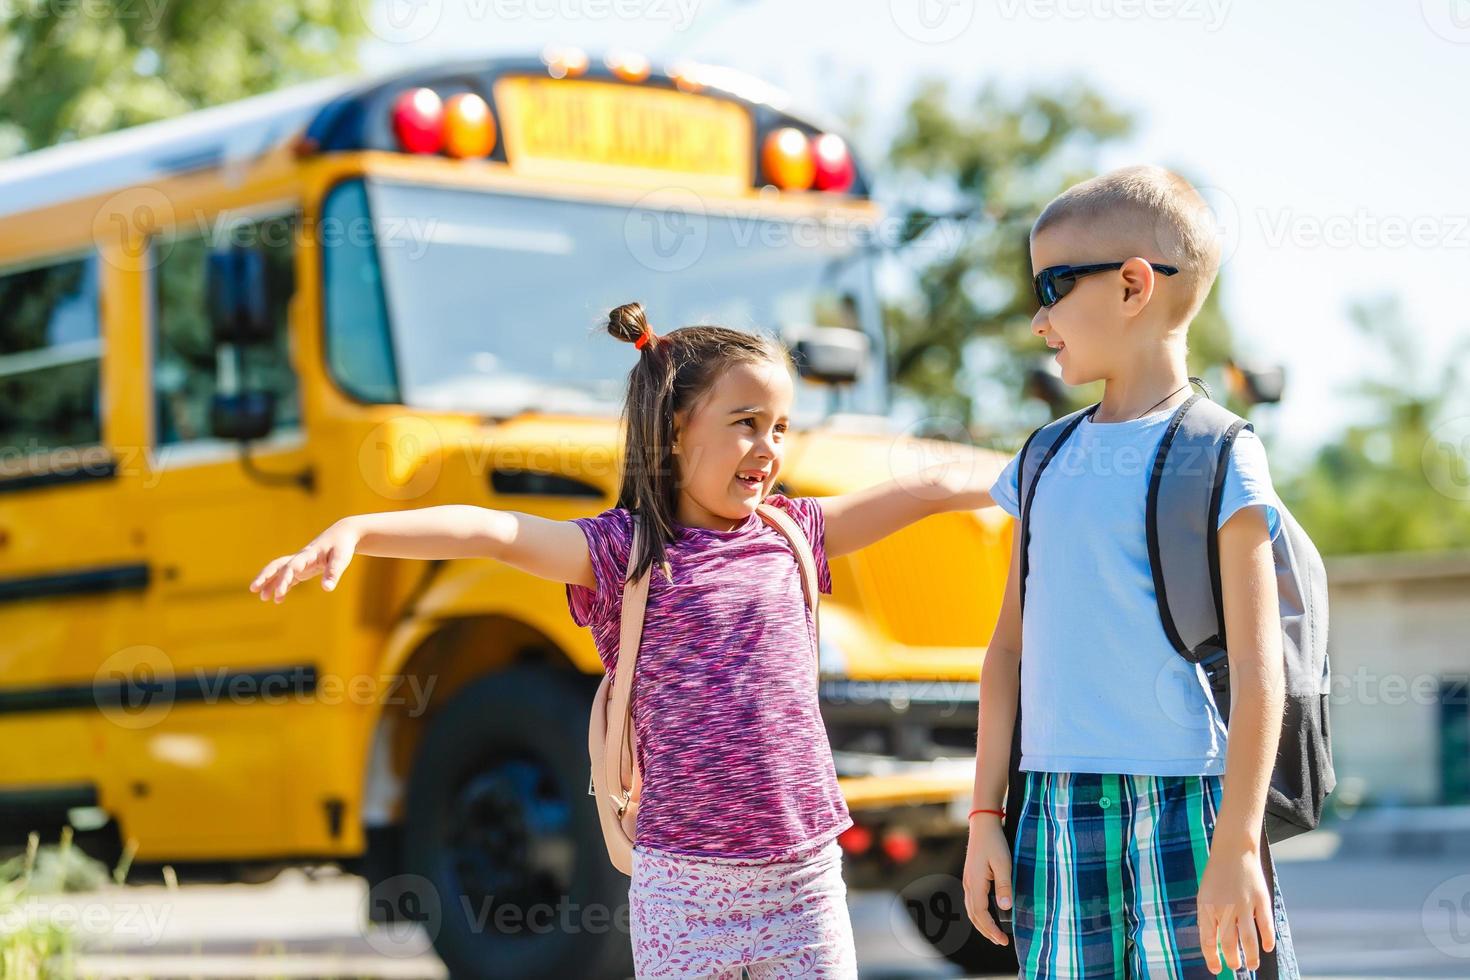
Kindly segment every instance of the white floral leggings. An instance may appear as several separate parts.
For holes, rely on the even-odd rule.
[[[856,956],[839,843],[835,839],[792,861],[753,864],[724,859],[681,856],[635,846],[629,895],[631,935],[636,979],[739,980],[743,967],[753,980],[800,978],[856,980]]]

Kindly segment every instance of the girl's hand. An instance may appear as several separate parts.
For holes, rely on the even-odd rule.
[[[321,574],[323,578],[322,586],[325,591],[331,591],[352,559],[358,543],[358,534],[349,526],[340,521],[333,525],[295,554],[279,557],[268,563],[250,584],[250,591],[259,593],[262,602],[269,598],[279,603],[292,586]]]
[[[963,873],[963,885],[966,908],[972,923],[990,941],[999,945],[1008,945],[1008,939],[989,913],[988,897],[993,881],[998,905],[1005,910],[1011,908],[1012,876],[1010,850],[999,819],[991,814],[979,814],[972,818]]]

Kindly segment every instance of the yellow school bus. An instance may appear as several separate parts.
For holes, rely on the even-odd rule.
[[[275,606],[247,591],[257,569],[348,514],[458,502],[566,518],[600,512],[616,498],[619,400],[631,353],[595,329],[612,305],[641,300],[658,330],[696,321],[780,332],[796,352],[801,376],[782,489],[794,495],[844,493],[920,464],[935,444],[894,431],[874,273],[884,230],[865,169],[830,125],[796,114],[779,91],[728,69],[562,49],[520,59],[475,60],[315,83],[0,162],[0,757],[0,827],[6,846],[68,824],[102,857],[132,849],[137,866],[254,881],[289,863],[338,862],[370,879],[373,918],[420,920],[457,976],[627,976],[626,880],[607,862],[588,785],[587,710],[602,667],[588,633],[569,619],[563,589],[487,560],[440,562],[360,558],[334,594],[308,587]],[[972,779],[978,676],[1004,584],[1012,522],[995,508],[932,518],[833,565],[834,594],[823,604],[820,697],[842,785],[857,825],[842,837],[850,886],[910,889],[917,920],[950,917],[933,942],[956,960],[978,955],[955,897]],[[1000,454],[974,449],[961,463],[999,471]]]

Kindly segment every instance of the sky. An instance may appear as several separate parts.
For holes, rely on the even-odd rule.
[[[1257,406],[1250,417],[1274,451],[1299,456],[1351,423],[1371,420],[1347,391],[1356,379],[1382,375],[1383,355],[1365,346],[1347,315],[1353,301],[1397,294],[1431,365],[1470,332],[1470,201],[1461,170],[1470,145],[1464,102],[1470,84],[1470,0],[817,0],[362,0],[372,31],[361,52],[365,68],[378,69],[450,56],[538,52],[549,43],[644,52],[659,66],[682,57],[739,68],[788,90],[799,108],[837,115],[862,100],[869,161],[901,124],[904,107],[921,79],[942,77],[962,96],[991,81],[1016,91],[1084,81],[1137,119],[1136,134],[1101,156],[1102,169],[1145,161],[1179,169],[1196,181],[1225,228],[1225,256],[1218,288],[1244,357],[1287,366],[1287,394],[1281,406]]]

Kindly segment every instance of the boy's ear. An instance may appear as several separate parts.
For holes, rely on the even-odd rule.
[[[1126,260],[1118,273],[1122,279],[1124,288],[1123,301],[1125,311],[1135,315],[1147,305],[1156,284],[1154,271],[1146,259],[1135,256]]]

